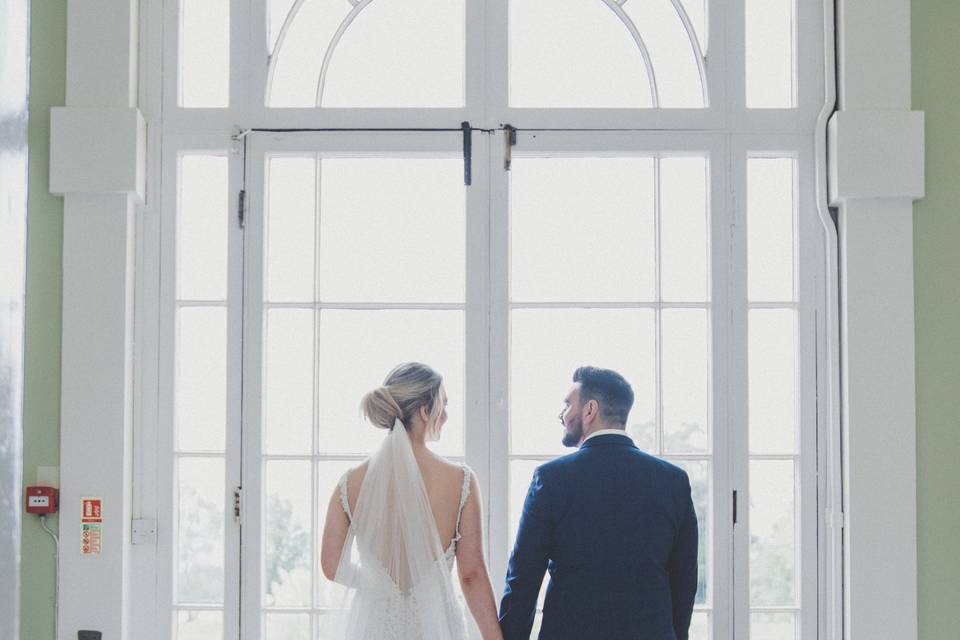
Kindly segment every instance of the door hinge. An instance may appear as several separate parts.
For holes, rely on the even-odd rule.
[[[241,513],[242,491],[242,486],[238,486],[234,488],[233,495],[233,511],[235,520],[238,524],[240,521]]]
[[[245,189],[240,189],[238,197],[238,220],[240,228],[245,228],[245,196],[246,194]]]
[[[506,171],[510,171],[512,162],[512,147],[516,145],[517,141],[517,129],[511,125],[507,124],[503,127],[505,137],[505,147],[504,168]]]

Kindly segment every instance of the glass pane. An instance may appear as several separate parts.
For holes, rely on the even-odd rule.
[[[691,486],[691,493],[698,522],[698,588],[695,601],[697,605],[711,604],[712,596],[709,591],[712,578],[711,536],[712,530],[711,466],[709,461],[669,460],[687,472]]]
[[[268,50],[272,52],[276,45],[280,32],[289,13],[296,3],[296,0],[267,0],[268,9],[267,12],[267,34]]]
[[[710,615],[709,611],[698,610],[693,613],[689,630],[689,640],[709,640],[710,636]]]
[[[655,421],[656,371],[654,317],[652,309],[617,310],[597,309],[532,309],[511,312],[510,363],[510,416],[511,450],[512,454],[557,454],[569,452],[561,444],[563,429],[559,416],[564,399],[572,384],[573,373],[578,366],[591,365],[616,370],[627,379],[635,392],[635,402],[628,420],[628,432],[646,431]]]
[[[310,640],[310,616],[306,614],[274,614],[268,613],[264,615],[265,631],[265,640]]]
[[[637,28],[649,52],[655,73],[660,107],[669,108],[701,108],[705,106],[703,89],[693,43],[697,36],[695,32],[688,34],[678,13],[669,0],[626,2],[622,4],[622,9]]]
[[[792,454],[797,452],[798,419],[797,390],[797,361],[796,312],[792,310],[754,309],[749,311],[749,444],[751,453],[762,454]]]
[[[322,310],[320,317],[319,342],[319,377],[318,381],[320,453],[373,453],[385,433],[362,420],[358,409],[363,395],[381,385],[389,371],[402,362],[416,361],[428,364],[443,376],[448,399],[448,419],[439,442],[431,444],[433,450],[443,455],[462,456],[464,439],[464,317],[462,311],[402,310],[362,311],[340,310]]]
[[[796,613],[789,612],[778,612],[774,613],[760,612],[752,612],[750,623],[750,640],[794,640],[799,637]]]
[[[700,309],[664,309],[661,316],[662,351],[661,359],[664,453],[707,452],[710,447],[710,344],[708,311]]]
[[[317,159],[312,157],[273,157],[268,159],[265,223],[265,299],[272,301],[313,301],[315,274],[314,250],[315,244]]]
[[[677,302],[704,302],[709,299],[708,276],[708,174],[706,157],[676,157],[660,159],[660,228],[661,300]]]
[[[353,3],[342,0],[304,0],[290,24],[282,43],[278,43],[270,61],[272,65],[268,83],[266,102],[268,107],[289,108],[295,107],[310,108],[317,106],[317,85],[328,48],[337,30],[354,7]],[[277,16],[281,11],[280,7],[271,7],[271,16]],[[272,21],[271,30],[279,35],[280,25],[274,27]],[[281,4],[286,4],[290,0],[282,0]]]
[[[191,108],[207,108],[226,107],[229,103],[230,32],[230,0],[180,0],[180,56],[179,61],[180,95],[180,106]]]
[[[264,355],[263,416],[264,444],[266,453],[288,453],[307,454],[311,453],[314,418],[314,343],[315,315],[312,309],[281,309],[269,309],[266,319]]]
[[[518,158],[513,161],[511,176],[511,298],[515,301],[652,301],[655,297],[655,270],[654,175],[652,158]]]
[[[533,475],[534,470],[544,462],[536,460],[510,460],[509,509],[510,518],[508,544],[511,550],[515,541],[523,506]]]
[[[318,478],[317,483],[317,504],[319,508],[318,519],[317,542],[318,548],[321,543],[326,517],[326,506],[331,494],[338,493],[338,483],[343,474],[353,467],[359,465],[360,461],[319,461],[317,465]],[[317,591],[315,604],[317,608],[331,609],[342,605],[344,594],[342,587],[328,580],[323,575],[318,564],[316,568],[318,579]],[[319,554],[317,560],[319,564]]]
[[[222,604],[224,596],[224,513],[225,491],[224,463],[222,458],[180,458],[177,467],[177,529],[176,533],[177,559],[177,569],[176,602],[186,604]]]
[[[708,14],[708,0],[680,0],[693,26],[694,30],[698,37],[702,53],[706,56],[709,44],[709,37],[707,20]]]
[[[745,0],[746,26],[745,38],[746,52],[746,104],[748,108],[789,108],[795,106],[796,83],[795,78],[795,15],[796,11],[794,0]]]
[[[787,158],[749,158],[748,165],[747,233],[748,237],[748,299],[752,301],[795,301],[794,275],[795,253],[794,249],[795,221],[794,160]]]
[[[323,107],[405,107],[462,107],[465,103],[465,0],[379,0],[363,6],[336,45],[327,75],[321,103]]]
[[[660,451],[656,421],[652,419],[639,422],[631,419],[626,431],[631,437],[638,448],[652,455],[657,455]],[[635,402],[631,415],[633,415],[639,408]],[[634,390],[636,395],[637,389],[634,385]]]
[[[794,462],[789,460],[753,460],[750,464],[750,606],[797,606],[798,580],[796,515],[797,511]]]
[[[263,536],[264,560],[262,581],[264,592],[263,604],[268,607],[307,606],[311,603],[312,577],[312,494],[311,463],[307,461],[273,460],[264,463],[264,507],[265,515]]]
[[[180,158],[176,248],[177,252],[176,279],[178,300],[225,300],[227,292],[227,263],[228,161],[226,157],[206,155],[185,155]]]
[[[602,2],[584,2],[580,0],[552,0],[548,3],[535,0],[509,0],[509,104],[513,107],[584,108],[648,108],[652,106],[650,86],[645,65],[638,47],[626,25]]]
[[[226,328],[227,312],[225,308],[182,307],[177,312],[177,329],[175,367],[175,412],[177,449],[183,451],[223,451],[226,417]]]
[[[320,296],[322,301],[351,302],[463,302],[465,297],[465,218],[466,200],[462,158],[425,159],[403,158],[369,158],[365,159],[323,159],[322,166],[320,241]]]
[[[223,637],[223,611],[199,610],[180,610],[174,612],[174,618],[175,640],[216,640]]]

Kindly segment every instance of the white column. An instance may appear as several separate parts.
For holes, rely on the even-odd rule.
[[[830,195],[839,217],[841,297],[841,351],[844,457],[845,637],[849,640],[884,638],[917,639],[916,480],[916,449],[912,202],[923,195],[923,114],[911,111],[910,0],[838,0],[838,111],[830,123]]]
[[[136,209],[144,190],[144,121],[136,109],[138,25],[137,0],[70,0],[68,5],[66,107],[51,111],[51,192],[64,194],[62,379],[61,404],[61,491],[59,603],[59,640],[75,639],[80,628],[102,631],[104,639],[128,639],[130,560],[131,478],[133,409],[133,323]],[[81,547],[80,498],[93,497],[103,500],[102,549],[99,554],[83,554]]]

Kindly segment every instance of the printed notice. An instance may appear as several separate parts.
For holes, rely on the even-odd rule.
[[[102,498],[81,498],[81,555],[92,555],[101,553],[102,543]]]

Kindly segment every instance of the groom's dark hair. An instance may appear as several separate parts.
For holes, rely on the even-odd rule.
[[[583,366],[574,371],[573,382],[580,383],[580,402],[584,403],[594,399],[599,403],[600,414],[605,421],[625,426],[635,398],[633,390],[624,377],[615,371],[589,366]]]

